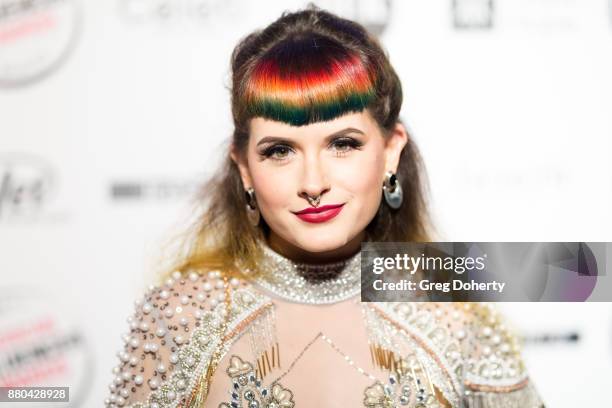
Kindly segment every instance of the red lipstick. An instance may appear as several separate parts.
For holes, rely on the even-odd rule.
[[[314,223],[321,223],[327,221],[332,218],[339,214],[345,204],[338,204],[336,205],[327,205],[315,208],[310,207],[294,213],[297,216],[302,220],[307,222]]]

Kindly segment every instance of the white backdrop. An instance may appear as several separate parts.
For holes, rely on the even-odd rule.
[[[151,280],[158,261],[160,244],[188,213],[187,203],[194,187],[216,167],[231,130],[228,86],[230,53],[239,38],[277,18],[283,10],[304,6],[302,1],[251,2],[232,0],[42,0],[35,12],[18,8],[19,0],[0,0],[0,377],[6,381],[71,385],[72,407],[102,405],[133,302]],[[402,114],[424,156],[432,190],[432,209],[446,241],[612,241],[612,167],[609,158],[612,147],[612,6],[605,0],[421,0],[363,1],[321,1],[316,4],[360,21],[378,31],[401,78],[405,96]],[[526,338],[525,357],[535,382],[550,407],[612,406],[612,395],[606,391],[612,372],[612,305],[604,303],[562,304],[500,304]],[[44,342],[46,368],[31,351]]]

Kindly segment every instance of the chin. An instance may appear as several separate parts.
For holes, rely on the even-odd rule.
[[[343,237],[322,233],[314,237],[312,232],[300,237],[298,244],[303,250],[315,253],[331,251],[335,250],[347,244],[347,242]]]

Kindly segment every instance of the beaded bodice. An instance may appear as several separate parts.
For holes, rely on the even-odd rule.
[[[149,408],[207,406],[232,407],[303,407],[283,377],[293,364],[285,360],[281,368],[275,324],[274,311],[280,300],[301,303],[308,307],[347,300],[360,309],[369,334],[368,345],[376,371],[369,367],[359,366],[327,336],[319,334],[313,341],[328,345],[330,350],[342,354],[345,367],[366,376],[368,385],[353,391],[361,394],[362,406],[375,408],[394,407],[424,408],[431,407],[544,407],[521,361],[518,342],[493,305],[413,302],[389,303],[360,303],[358,297],[360,259],[358,254],[344,262],[326,266],[295,264],[267,248],[260,267],[270,269],[253,280],[224,277],[219,271],[176,273],[162,285],[151,287],[135,305],[135,312],[128,320],[130,332],[123,336],[124,347],[117,355],[120,361],[113,370],[114,375],[106,405],[110,407]],[[222,404],[207,400],[213,377],[226,376],[229,384]],[[246,333],[256,340],[252,355],[236,353],[233,348]],[[313,358],[306,345],[299,358]],[[337,316],[339,325],[344,316]]]

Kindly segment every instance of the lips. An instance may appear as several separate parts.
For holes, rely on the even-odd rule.
[[[318,208],[309,207],[295,213],[296,215],[303,214],[314,213],[318,213],[333,209],[340,207],[341,207],[345,204],[339,204],[335,205],[328,205],[317,207]]]
[[[295,215],[305,222],[314,223],[319,223],[327,221],[333,218],[340,213],[344,205],[345,204],[340,204],[336,205],[327,205],[315,208],[307,208],[295,213]]]

